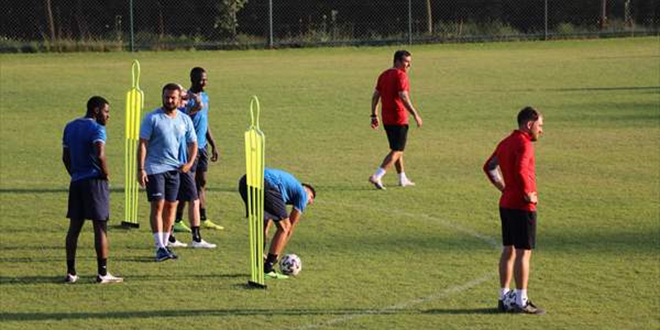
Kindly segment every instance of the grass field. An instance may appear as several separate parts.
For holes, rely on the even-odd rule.
[[[411,95],[424,120],[424,128],[411,130],[406,156],[407,173],[418,185],[410,189],[396,188],[394,170],[384,178],[388,191],[376,191],[366,181],[388,150],[384,132],[369,129],[369,102],[377,75],[391,64],[392,48],[293,49],[269,51],[122,53],[98,54],[0,55],[0,293],[0,321],[3,329],[574,329],[660,329],[660,50],[658,37],[630,39],[420,46],[412,46]],[[209,169],[209,212],[212,219],[228,228],[223,232],[203,231],[204,238],[219,245],[216,251],[179,250],[180,260],[155,264],[145,194],[140,193],[140,230],[116,228],[123,216],[124,95],[130,86],[131,59],[140,59],[146,112],[160,105],[160,87],[170,80],[187,84],[189,69],[201,65],[209,71],[210,124],[221,151],[221,160]],[[498,287],[496,269],[499,247],[498,195],[480,170],[498,141],[513,129],[517,111],[526,104],[536,105],[545,114],[545,134],[536,145],[537,173],[540,194],[538,244],[532,259],[531,298],[549,311],[543,317],[494,314]],[[269,281],[267,291],[245,289],[249,271],[247,227],[236,182],[244,170],[243,135],[248,123],[248,101],[256,93],[262,103],[262,129],[267,136],[267,166],[287,169],[317,188],[318,200],[309,208],[286,251],[301,256],[304,267],[299,277],[285,281]],[[107,143],[112,189],[110,271],[126,278],[124,285],[100,286],[92,283],[96,268],[91,225],[85,227],[78,249],[79,284],[61,284],[66,269],[64,247],[68,177],[60,161],[62,128],[68,121],[83,114],[86,100],[96,93],[107,97],[112,104]]]

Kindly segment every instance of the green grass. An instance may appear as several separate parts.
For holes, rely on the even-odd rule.
[[[424,120],[424,128],[411,130],[406,156],[407,174],[419,184],[413,189],[396,189],[394,174],[385,176],[386,191],[375,191],[366,181],[388,149],[384,133],[369,129],[369,99],[379,72],[391,65],[392,48],[345,48],[266,51],[0,55],[0,293],[0,319],[3,329],[215,329],[586,329],[660,329],[660,151],[660,51],[657,38],[604,40],[413,46],[412,97]],[[223,232],[203,231],[204,238],[219,245],[216,251],[179,250],[180,260],[155,264],[147,219],[148,204],[140,193],[140,230],[111,229],[110,271],[126,278],[124,285],[99,286],[92,283],[95,265],[91,225],[84,228],[78,251],[79,285],[63,285],[68,176],[61,164],[61,133],[66,122],[84,113],[85,101],[93,94],[107,96],[112,106],[107,145],[112,177],[112,225],[118,225],[123,215],[123,142],[124,94],[129,89],[131,59],[140,59],[146,112],[160,105],[160,86],[169,81],[186,83],[190,68],[203,65],[210,73],[211,126],[221,150],[221,160],[209,169],[209,215],[228,229]],[[540,192],[538,242],[532,261],[530,296],[549,311],[542,318],[493,314],[498,286],[496,272],[499,240],[498,195],[480,169],[498,141],[513,130],[516,112],[527,103],[539,107],[545,115],[545,134],[536,146],[538,183]],[[318,201],[308,209],[287,251],[298,254],[304,262],[300,277],[286,281],[268,282],[268,291],[247,290],[248,266],[247,228],[236,182],[244,170],[243,132],[247,129],[249,96],[259,95],[262,106],[262,128],[267,137],[267,165],[286,169],[318,188]]]

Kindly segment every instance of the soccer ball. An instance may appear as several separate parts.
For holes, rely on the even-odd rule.
[[[514,310],[514,309],[516,305],[516,298],[517,298],[515,290],[510,290],[510,291],[506,293],[503,299],[504,308],[507,312],[510,311]]]
[[[282,273],[286,275],[291,275],[295,276],[299,274],[301,270],[302,266],[301,259],[297,255],[293,254],[287,254],[281,259],[280,264],[280,268]]]

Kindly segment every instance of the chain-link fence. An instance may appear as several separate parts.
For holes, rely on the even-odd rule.
[[[336,45],[367,45],[372,44],[448,42],[614,36],[658,35],[660,25],[660,0],[366,0],[121,0],[6,0],[9,4],[0,23],[0,51],[9,52],[176,49],[208,49],[286,47]]]

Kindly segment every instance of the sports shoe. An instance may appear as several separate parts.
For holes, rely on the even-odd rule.
[[[178,257],[169,247],[165,247],[166,251],[170,254],[170,258],[173,259],[178,259]]]
[[[523,307],[521,307],[516,304],[513,311],[515,313],[529,314],[542,315],[546,313],[543,309],[536,307],[532,302],[528,300],[526,305]]]
[[[210,220],[206,219],[208,220],[202,220],[201,222],[201,226],[207,229],[222,230],[226,229],[223,226],[215,224]]]
[[[399,186],[404,187],[415,186],[416,184],[408,179],[406,179],[399,182]]]
[[[369,182],[373,184],[376,188],[377,189],[381,190],[385,190],[386,189],[384,185],[382,183],[381,179],[378,179],[373,175],[369,177]]]
[[[176,232],[187,232],[189,233],[193,231],[188,227],[188,225],[187,227],[183,221],[175,221],[174,225],[173,226],[173,231]]]
[[[172,258],[172,256],[169,251],[165,248],[158,248],[156,252],[156,254],[155,261],[158,262],[164,261]]]
[[[78,276],[77,275],[67,274],[66,278],[65,278],[64,282],[67,283],[71,284],[76,282],[78,280]]]
[[[114,276],[112,274],[108,273],[104,276],[100,275],[97,275],[96,280],[96,282],[100,284],[119,283],[123,282],[123,278]]]
[[[273,271],[264,274],[264,275],[269,278],[278,279],[288,279],[289,277],[289,276],[282,274],[278,273],[273,270]]]
[[[503,300],[499,299],[498,298],[498,302],[497,311],[501,313],[506,313],[507,311],[504,305]]]
[[[208,243],[202,239],[198,242],[194,241],[191,243],[191,247],[194,248],[201,248],[212,249],[216,248],[217,245],[216,244]]]
[[[167,247],[173,247],[171,248],[182,247],[186,247],[189,245],[187,244],[182,242],[175,239],[175,241],[173,242],[169,242],[167,243]]]

